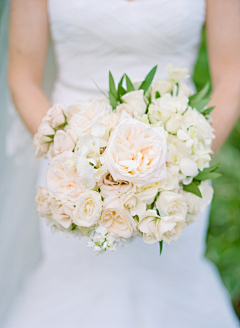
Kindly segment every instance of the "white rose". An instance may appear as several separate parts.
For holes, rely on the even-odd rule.
[[[156,99],[156,92],[158,91],[160,95],[161,96],[162,96],[167,93],[170,93],[172,90],[172,84],[168,81],[160,79],[156,79],[156,80],[152,88],[151,93],[151,97],[152,99]]]
[[[155,235],[158,241],[162,240],[168,244],[172,243],[171,242],[171,241],[176,242],[179,238],[183,230],[183,229],[187,224],[185,223],[185,219],[179,216],[163,216],[165,217],[161,217],[161,219],[156,221],[155,231]]]
[[[55,128],[65,123],[64,109],[63,105],[59,104],[54,104],[48,111],[46,116],[44,117],[43,121],[48,123],[49,124],[54,128]]]
[[[71,205],[75,205],[81,193],[85,191],[79,176],[78,176],[76,167],[69,167],[66,162],[71,159],[73,153],[71,151],[67,151],[53,158],[50,163],[47,173],[47,184],[50,196],[67,204]]]
[[[52,203],[50,206],[50,208],[52,212],[52,216],[54,220],[64,228],[66,229],[69,228],[72,222],[72,221],[74,206],[69,205],[65,204]]]
[[[120,198],[110,196],[110,197],[105,198],[103,210],[101,216],[101,224],[110,232],[111,232],[120,237],[128,238],[132,236],[133,232],[135,229],[136,225],[134,220],[127,209],[124,208],[120,199]]]
[[[95,224],[99,221],[102,209],[102,202],[101,197],[99,193],[92,190],[90,190],[81,194],[78,200],[77,205],[74,211],[73,217],[73,221],[76,225],[85,227],[89,227]]]
[[[109,113],[111,114],[107,114],[101,117],[100,116],[99,122],[103,123],[105,126],[105,133],[103,137],[102,135],[102,139],[103,139],[107,141],[109,140],[110,134],[118,124],[120,120],[120,116],[116,113]]]
[[[188,105],[188,98],[185,96],[172,96],[171,94],[167,93],[168,94],[164,94],[161,98],[156,99],[154,103],[149,106],[149,112],[151,123],[155,123],[158,121],[160,121],[164,123],[173,115],[171,114],[177,113],[182,114],[186,109]]]
[[[152,244],[158,241],[155,235],[156,229],[156,218],[152,216],[148,216],[143,219],[143,220],[142,219],[138,225],[138,229],[143,233],[143,241],[148,244]]]
[[[120,196],[120,198],[125,208],[128,208],[130,211],[135,209],[137,204],[138,200],[136,197],[135,193],[131,192],[127,192],[129,193],[125,193]]]
[[[149,183],[157,182],[166,179],[166,158],[167,146],[164,129],[161,127],[152,127],[132,118],[128,115],[123,113],[120,123],[111,134],[107,148],[104,153],[103,157],[108,169],[115,181],[120,180],[125,180],[133,183],[139,187]]]
[[[144,100],[144,91],[142,90],[137,90],[126,93],[123,97],[122,95],[122,101],[127,104],[131,107],[134,113],[134,116],[140,116],[144,114],[147,106]]]
[[[47,188],[39,187],[36,194],[35,201],[37,205],[37,215],[44,217],[50,217],[52,214],[51,210],[49,206],[51,202],[49,194]]]
[[[99,100],[89,100],[81,101],[78,105],[78,107],[79,111],[75,112],[71,117],[66,128],[66,130],[70,129],[74,131],[74,132],[77,136],[79,138],[89,133],[90,133],[92,125],[102,116],[111,112],[112,109],[107,100],[103,99]],[[74,108],[76,109],[76,105]]]
[[[181,69],[180,67],[176,66],[172,66],[172,65],[170,62],[167,66],[167,72],[169,77],[169,81],[173,84],[174,84],[178,83],[181,79],[189,77],[188,70],[189,69],[185,68]]]
[[[136,188],[133,184],[127,181],[121,180],[115,181],[112,176],[109,172],[106,172],[106,173],[102,175],[101,179],[98,184],[100,186],[101,192],[100,190],[101,195],[105,198],[108,196],[118,195],[119,196],[122,194],[132,191],[133,192],[135,192]]]
[[[148,184],[147,184],[141,187],[137,187],[136,193],[136,197],[140,200],[141,200],[147,204],[151,204],[153,202],[156,195],[158,191],[159,187],[159,182],[154,182],[156,183]]]
[[[53,140],[51,137],[47,137],[50,136],[54,136],[55,132],[53,128],[46,122],[42,122],[39,127],[38,130],[38,131],[34,136],[33,142],[33,146],[36,151],[35,154],[36,158],[39,158],[46,155],[49,149],[50,142]]]
[[[66,151],[72,151],[74,148],[76,139],[74,133],[71,132],[71,130],[69,130],[66,132],[62,130],[58,130],[55,135],[54,137],[54,141],[52,145],[52,154],[54,154],[54,156],[58,155]]]
[[[167,216],[179,216],[185,219],[187,214],[188,208],[186,201],[183,195],[174,192],[168,191],[162,191],[156,202],[157,208],[162,210]]]
[[[130,116],[134,117],[134,111],[131,106],[125,103],[123,103],[119,105],[116,108],[116,113],[119,115],[121,115],[124,111],[128,113]]]

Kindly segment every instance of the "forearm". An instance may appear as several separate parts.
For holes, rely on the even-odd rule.
[[[51,104],[39,86],[30,81],[22,83],[19,82],[10,86],[11,91],[12,95],[13,101],[22,119],[29,130],[32,134],[36,133],[41,122],[43,117],[45,116],[47,111],[51,106]]]
[[[216,138],[213,143],[213,149],[215,152],[218,151],[229,135],[232,129],[236,123],[240,115],[240,87],[233,87],[233,85],[229,83],[228,85],[225,84],[221,86],[215,88],[212,94],[212,98],[210,106],[216,106],[212,113],[213,121],[212,125],[215,131]]]

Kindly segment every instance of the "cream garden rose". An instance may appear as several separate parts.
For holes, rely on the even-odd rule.
[[[114,196],[110,196],[104,199],[104,205],[101,216],[101,225],[105,227],[109,232],[111,232],[120,237],[128,238],[132,236],[134,229],[135,231],[136,224],[133,218],[130,214],[128,210],[124,208],[120,198]]]
[[[52,212],[49,206],[51,203],[50,197],[47,188],[39,187],[37,190],[37,195],[36,193],[35,201],[37,205],[37,215],[45,217],[50,217],[52,214]]]
[[[49,124],[54,128],[55,128],[62,125],[65,121],[64,109],[63,105],[59,104],[54,104],[48,111],[46,116],[44,117],[43,121],[48,123]]]
[[[54,221],[55,221],[59,224],[64,228],[66,229],[69,228],[72,222],[72,221],[74,206],[62,203],[60,204],[56,202],[51,204],[50,207],[52,213],[52,217]]]
[[[104,159],[109,171],[115,180],[125,180],[135,184],[137,186],[142,186],[149,183],[157,182],[166,178],[166,155],[167,147],[165,133],[163,127],[152,127],[132,118],[128,115],[123,114],[119,125],[115,128],[110,137],[106,151],[104,153]]]
[[[65,152],[53,158],[49,166],[47,173],[47,185],[49,192],[50,196],[58,200],[70,205],[74,205],[76,204],[81,193],[85,191],[79,176],[75,167],[70,168],[66,162],[71,159],[72,155],[72,151],[65,151]]]
[[[120,116],[116,113],[109,113],[99,118],[99,122],[104,124],[105,126],[105,133],[101,138],[107,141],[108,141],[111,133],[118,124],[120,120]]]
[[[76,140],[76,137],[73,131],[69,130],[66,132],[62,130],[58,130],[55,135],[54,138],[54,142],[52,143],[50,147],[51,149],[51,157],[58,155],[66,151],[71,151],[74,149]]]
[[[90,190],[81,194],[78,200],[73,216],[73,222],[77,225],[81,227],[89,227],[95,224],[99,221],[102,209],[102,202],[100,194],[92,190]]]
[[[131,106],[125,103],[121,103],[123,104],[118,105],[116,109],[117,114],[121,115],[124,112],[128,113],[130,116],[134,117],[134,111]]]
[[[38,130],[38,131],[34,136],[33,142],[33,146],[35,150],[35,154],[36,158],[39,158],[43,156],[46,157],[47,151],[48,153],[50,143],[52,140],[52,138],[48,136],[54,136],[55,134],[55,130],[51,127],[49,123],[45,122],[42,122],[39,127]]]
[[[68,125],[65,129],[71,129],[76,135],[79,138],[89,133],[90,133],[92,125],[96,122],[97,122],[100,117],[111,112],[111,107],[108,100],[102,99],[98,100],[87,100],[81,101],[78,105],[78,107],[79,111],[77,112],[75,106],[75,115],[71,116],[69,120]],[[69,111],[68,114],[69,116]]]

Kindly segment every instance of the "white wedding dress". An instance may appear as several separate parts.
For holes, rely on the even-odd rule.
[[[107,252],[103,255],[97,256],[86,246],[87,239],[66,238],[62,233],[52,234],[42,218],[41,223],[44,259],[20,293],[11,312],[4,328],[171,328],[238,328],[238,321],[231,306],[229,297],[221,282],[216,268],[204,257],[206,233],[208,222],[208,212],[205,212],[199,221],[185,228],[178,242],[164,247],[162,256],[159,256],[158,244],[147,245],[140,239],[136,239],[125,245],[123,249],[119,247],[116,252]],[[101,96],[92,79],[106,92],[108,84],[108,70],[110,69],[117,81],[125,71],[131,78],[144,77],[153,66],[158,64],[157,77],[166,77],[165,68],[168,62],[188,69],[192,73],[197,54],[201,36],[201,31],[205,18],[205,0],[199,0],[68,0],[48,0],[50,26],[58,67],[58,76],[52,97],[54,102],[60,102],[67,106],[83,98]],[[39,183],[44,184],[46,164],[44,162]]]

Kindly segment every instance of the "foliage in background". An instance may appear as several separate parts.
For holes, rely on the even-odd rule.
[[[222,148],[216,156],[216,159],[220,161],[220,168],[218,172],[222,173],[222,177],[213,181],[213,185],[215,192],[210,217],[210,221],[207,239],[207,245],[206,256],[217,265],[224,283],[230,293],[237,313],[240,319],[240,119],[235,128]],[[206,36],[204,31],[198,59],[195,69],[194,80],[198,89],[202,88],[206,81],[210,80],[208,61],[206,49]]]

